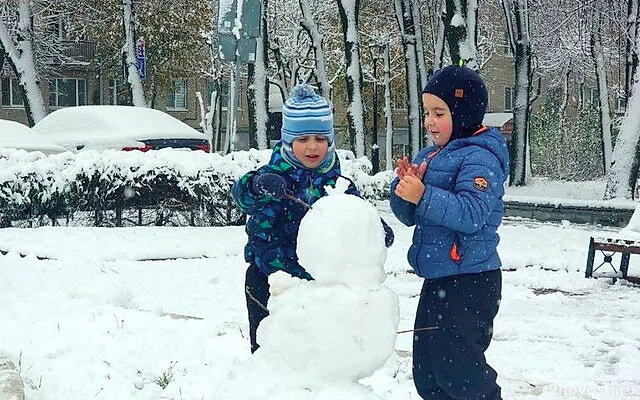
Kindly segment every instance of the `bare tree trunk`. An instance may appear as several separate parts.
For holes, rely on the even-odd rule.
[[[42,93],[40,86],[40,79],[37,70],[33,44],[33,10],[28,0],[19,0],[18,5],[18,17],[17,38],[15,42],[9,33],[8,28],[2,20],[0,20],[0,42],[19,81],[20,88],[23,95],[24,105],[29,125],[32,126],[46,116],[47,114]]]
[[[437,37],[435,44],[434,53],[434,63],[433,70],[436,71],[442,68],[444,62],[445,44],[445,34],[446,30],[445,26],[446,22],[446,6],[443,0],[441,0],[441,6],[440,17],[438,26]]]
[[[598,89],[599,113],[601,140],[603,155],[603,170],[606,175],[609,171],[611,162],[612,152],[611,117],[609,103],[609,94],[607,80],[607,72],[601,38],[602,20],[602,16],[595,16],[596,20],[592,28],[590,40],[591,50]]]
[[[203,97],[200,92],[196,92],[196,96],[199,104],[201,117],[200,126],[207,137],[209,141],[210,148],[209,152],[215,152],[215,145],[214,118],[216,114],[216,105],[219,104],[219,84],[212,92],[209,101],[209,109],[207,112]]]
[[[268,116],[268,82],[267,71],[268,65],[267,45],[268,41],[267,34],[265,12],[266,14],[267,4],[263,4],[263,14],[262,37],[257,38],[255,63],[248,64],[248,91],[249,137],[249,147],[263,150],[268,148],[267,132]],[[265,3],[269,0],[264,0]]]
[[[364,125],[365,127],[364,114],[364,105],[362,97],[362,78],[360,58],[359,43],[358,23],[360,0],[337,0],[338,7],[343,31],[343,35],[345,46],[346,74],[346,83],[348,99],[347,116],[349,124],[348,128],[351,146],[357,157],[363,157],[365,154]]]
[[[227,110],[227,121],[225,141],[223,149],[223,154],[236,151],[237,141],[237,116],[236,118],[239,84],[240,66],[239,61],[232,61],[230,70],[229,89]]]
[[[428,75],[425,62],[424,45],[422,26],[422,21],[420,7],[420,2],[417,0],[412,0],[412,8],[415,31],[416,43],[417,64],[419,75],[419,88],[422,89],[426,84],[428,80]]]
[[[516,98],[514,108],[514,127],[511,141],[510,186],[523,186],[528,184],[530,180],[530,172],[529,141],[529,130],[530,98],[532,74],[532,55],[529,24],[529,11],[527,0],[502,0],[502,4],[505,15],[510,43],[515,59],[515,88]]]
[[[271,42],[270,50],[272,51],[277,70],[278,79],[272,79],[273,83],[279,87],[282,95],[283,101],[285,101],[289,98],[292,88],[295,84],[295,78],[292,74],[289,78],[289,71],[284,61],[280,47],[278,38],[274,38]]]
[[[132,95],[133,105],[137,107],[146,107],[148,106],[145,99],[144,92],[138,69],[136,53],[136,40],[134,36],[134,15],[132,5],[132,0],[124,0],[124,17],[125,43],[123,50],[125,57],[126,68],[128,77],[126,77],[131,87]]]
[[[301,22],[301,26],[307,33],[311,41],[315,59],[315,74],[319,85],[320,95],[329,101],[331,98],[331,86],[327,74],[322,44],[323,36],[320,32],[317,25],[314,20],[309,3],[309,0],[299,0],[300,7],[302,11],[303,17]]]
[[[409,146],[409,153],[412,157],[416,155],[420,149],[422,136],[421,121],[420,93],[422,88],[419,88],[416,43],[412,7],[412,0],[395,0],[395,8],[396,16],[401,34],[405,57],[405,74],[407,93],[407,101],[409,132],[408,142]]]
[[[215,125],[213,131],[212,147],[212,151],[222,152],[222,116],[221,91],[220,93],[221,87],[220,81],[218,78],[216,89],[220,95],[216,96],[215,103],[215,107],[213,108]]]
[[[628,0],[627,23],[626,50],[625,77],[625,94],[627,101],[631,97],[634,84],[633,80],[636,75],[636,71],[638,64],[638,53],[635,44],[637,40],[638,32],[638,20],[640,11],[639,0]]]
[[[385,103],[384,108],[386,123],[386,139],[385,146],[386,170],[393,170],[394,166],[393,153],[393,113],[391,104],[390,71],[389,43],[388,40],[385,44],[383,59],[384,61],[384,93]]]
[[[631,199],[635,198],[634,188],[636,184],[638,176],[638,170],[640,166],[640,118],[637,117],[640,112],[640,69],[636,69],[636,74],[633,80],[634,86],[632,89],[632,95],[628,102],[625,116],[613,150],[611,167],[607,176],[607,184],[604,199],[622,198]],[[636,36],[636,51],[640,51],[640,38]]]
[[[453,64],[457,64],[461,61],[471,69],[478,70],[478,65],[476,59],[477,15],[477,0],[446,0],[446,7],[444,15],[444,34],[448,44],[449,53]],[[462,20],[457,19],[462,18]]]
[[[256,94],[256,85],[261,84],[256,81],[255,65],[252,63],[247,64],[247,78],[248,82],[247,93],[248,110],[249,136],[249,148],[258,149],[257,130],[257,119],[256,104],[258,101]]]

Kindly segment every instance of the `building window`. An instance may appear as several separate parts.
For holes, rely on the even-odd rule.
[[[109,82],[108,94],[108,98],[106,103],[110,105],[130,105],[131,103],[129,99],[127,86],[122,79],[110,79]]]
[[[53,20],[49,22],[50,31],[54,37],[59,40],[66,40],[66,21],[61,17],[55,17]]]
[[[49,80],[49,105],[52,107],[68,107],[86,105],[86,79],[66,78]]]
[[[11,107],[23,106],[23,102],[22,95],[20,90],[19,81],[17,78],[3,78],[1,81],[1,85],[2,93],[1,102],[2,106]]]
[[[229,97],[229,83],[227,82],[221,82],[220,89],[220,103],[222,110],[226,111],[228,109]]]
[[[504,111],[507,112],[512,111],[515,103],[515,90],[511,87],[505,87],[504,92]]]
[[[173,80],[173,91],[168,92],[167,97],[167,109],[174,109],[187,110],[187,84],[186,80],[181,79],[179,80]]]

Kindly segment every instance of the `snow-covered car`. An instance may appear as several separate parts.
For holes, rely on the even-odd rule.
[[[54,143],[47,137],[20,123],[13,121],[0,119],[0,148],[15,149],[21,149],[27,151],[39,151],[47,155],[60,153],[65,151],[65,148]]]
[[[128,151],[135,150],[144,151],[166,148],[209,151],[210,145],[207,137],[202,133],[164,112],[149,108],[124,106],[91,105],[85,106],[62,108],[51,113],[36,124],[33,129],[37,132],[48,137],[55,143],[69,150],[75,151],[85,149],[98,150],[115,149]]]

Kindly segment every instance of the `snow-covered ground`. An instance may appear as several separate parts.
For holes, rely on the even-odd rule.
[[[216,389],[240,363],[250,356],[243,285],[245,265],[241,254],[246,238],[242,227],[210,228],[140,228],[49,228],[0,230],[0,249],[9,253],[0,257],[0,349],[21,369],[27,400],[76,399],[214,399]],[[627,400],[640,398],[640,287],[617,280],[583,278],[589,235],[602,234],[602,228],[562,224],[543,224],[519,220],[506,220],[499,232],[502,238],[499,250],[503,259],[503,300],[495,325],[495,336],[487,357],[498,373],[504,399],[606,399]],[[384,203],[378,206],[397,234],[386,261],[387,283],[400,297],[400,330],[411,329],[422,280],[407,272],[406,252],[411,238],[411,229],[399,225]],[[398,334],[395,355],[371,377],[361,381],[386,400],[418,400],[411,378],[411,333]],[[632,256],[629,275],[640,275],[640,257]],[[259,385],[261,377],[256,375],[247,385]]]

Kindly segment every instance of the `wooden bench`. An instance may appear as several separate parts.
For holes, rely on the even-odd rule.
[[[593,277],[593,273],[605,264],[609,265],[616,275],[614,276],[607,276],[615,279],[619,277],[629,281],[628,272],[629,262],[631,254],[640,254],[640,242],[631,240],[607,238],[597,238],[591,237],[590,239],[585,273],[585,277],[589,278]],[[613,264],[613,255],[620,252],[621,256],[620,267],[618,272]],[[603,262],[594,268],[595,257],[596,251],[600,251],[603,256]],[[632,280],[637,282],[637,279]]]

